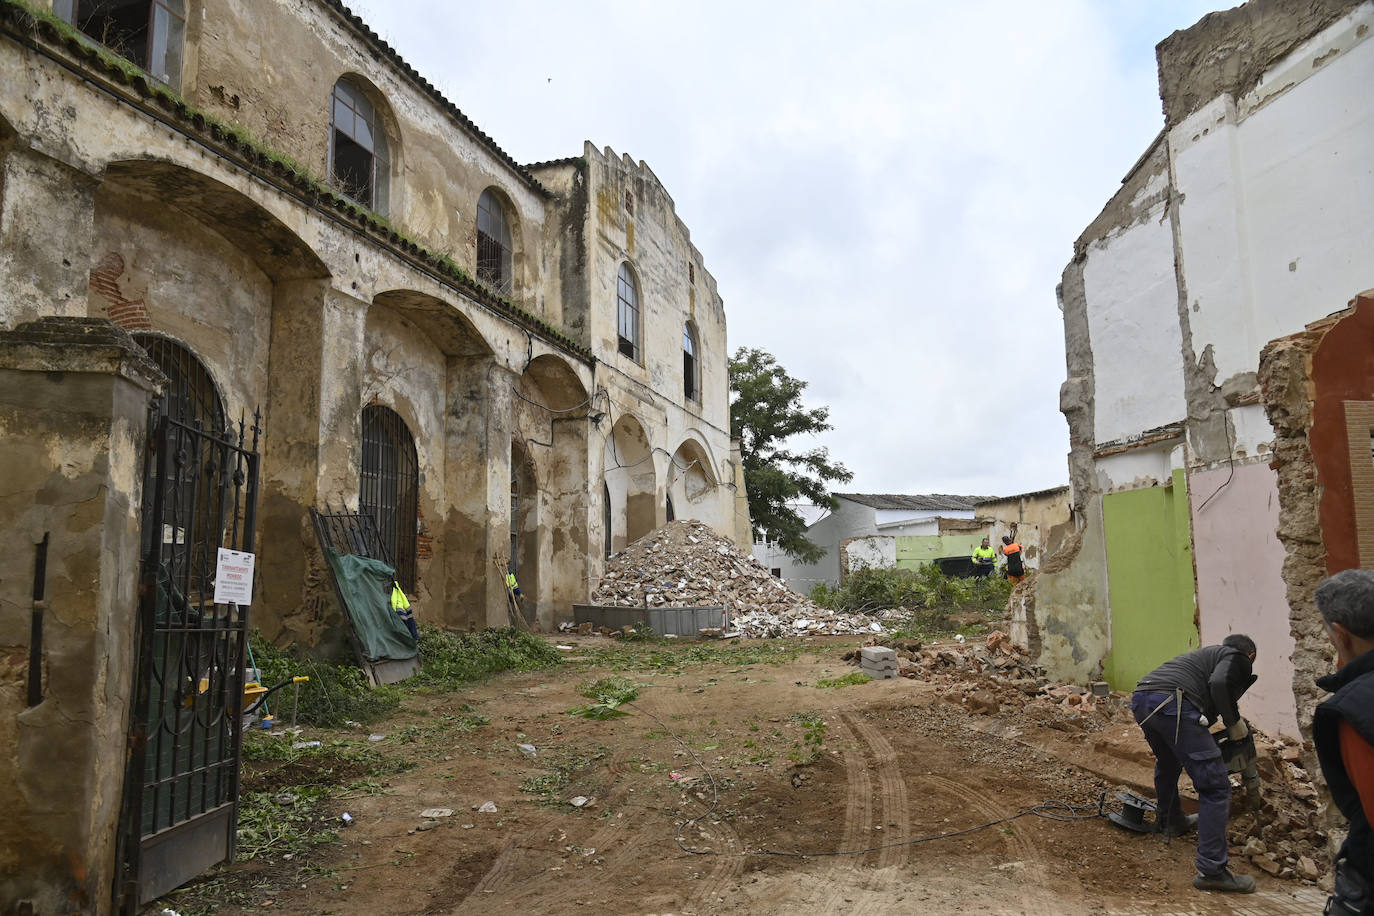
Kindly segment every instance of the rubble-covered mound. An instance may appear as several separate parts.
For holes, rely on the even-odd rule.
[[[605,572],[590,600],[599,605],[658,608],[724,605],[731,630],[752,637],[775,637],[792,635],[881,633],[882,626],[869,616],[826,610],[788,588],[751,555],[698,521],[674,521],[638,540],[608,560]]]

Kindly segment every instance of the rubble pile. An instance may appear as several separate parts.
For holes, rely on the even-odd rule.
[[[590,600],[597,605],[657,608],[724,605],[731,630],[750,637],[774,637],[799,635],[881,633],[883,626],[870,616],[826,610],[788,588],[752,556],[698,521],[674,521],[638,540],[608,560],[606,570]]]
[[[915,640],[896,640],[882,644],[896,650],[899,675],[935,685],[942,697],[971,715],[1005,718],[1018,728],[1049,728],[1097,743],[1106,756],[1152,767],[1153,758],[1130,713],[1128,696],[1107,690],[1105,685],[1052,684],[1021,648],[1014,645],[1000,630],[985,637],[952,644],[927,645]],[[1275,877],[1316,880],[1329,869],[1323,853],[1327,840],[1317,821],[1319,795],[1303,763],[1300,747],[1282,738],[1272,738],[1252,727],[1258,752],[1263,806],[1258,813],[1245,810],[1242,792],[1234,796],[1228,836],[1232,855]],[[860,650],[845,653],[844,658],[858,665]]]

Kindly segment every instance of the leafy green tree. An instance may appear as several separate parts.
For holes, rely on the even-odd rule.
[[[832,461],[825,447],[801,451],[784,447],[791,437],[831,430],[826,406],[807,410],[800,399],[808,384],[790,376],[771,354],[759,349],[739,348],[729,362],[732,435],[740,440],[750,512],[755,529],[777,543],[785,552],[803,562],[816,562],[825,551],[805,537],[806,522],[789,504],[803,498],[813,504],[834,509],[836,504],[826,484],[850,482],[853,475],[842,464]]]

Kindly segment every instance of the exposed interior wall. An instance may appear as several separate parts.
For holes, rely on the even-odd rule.
[[[1279,497],[1275,472],[1265,464],[1252,463],[1231,468],[1193,471],[1189,476],[1192,518],[1192,536],[1197,578],[1198,618],[1202,645],[1216,645],[1231,633],[1244,633],[1254,639],[1258,648],[1254,671],[1259,679],[1245,695],[1244,715],[1268,733],[1300,738],[1293,692],[1294,669],[1291,658],[1294,642],[1289,621],[1286,588],[1281,573],[1285,553],[1277,532],[1279,525]]]
[[[1027,579],[1033,586],[1033,596],[1027,598],[1014,592],[1012,598],[1014,617],[1017,610],[1030,617],[1025,622],[1030,644],[1038,643],[1040,650],[1038,659],[1051,679],[1069,682],[1084,682],[1097,679],[1110,646],[1110,619],[1108,614],[1107,567],[1102,518],[1102,496],[1092,494],[1080,511],[1084,524],[1065,544],[1062,550],[1044,560],[1037,575]]]
[[[1183,470],[1175,470],[1169,485],[1104,495],[1103,508],[1111,616],[1111,650],[1104,661],[1103,675],[1116,690],[1131,690],[1140,677],[1173,656],[1198,647],[1186,475]]]

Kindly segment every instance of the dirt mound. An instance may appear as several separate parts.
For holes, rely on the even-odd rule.
[[[593,604],[655,608],[724,605],[731,629],[752,637],[775,637],[792,635],[882,633],[882,625],[867,616],[826,610],[788,588],[751,555],[698,521],[674,521],[638,540],[608,560],[606,570],[592,596]]]

